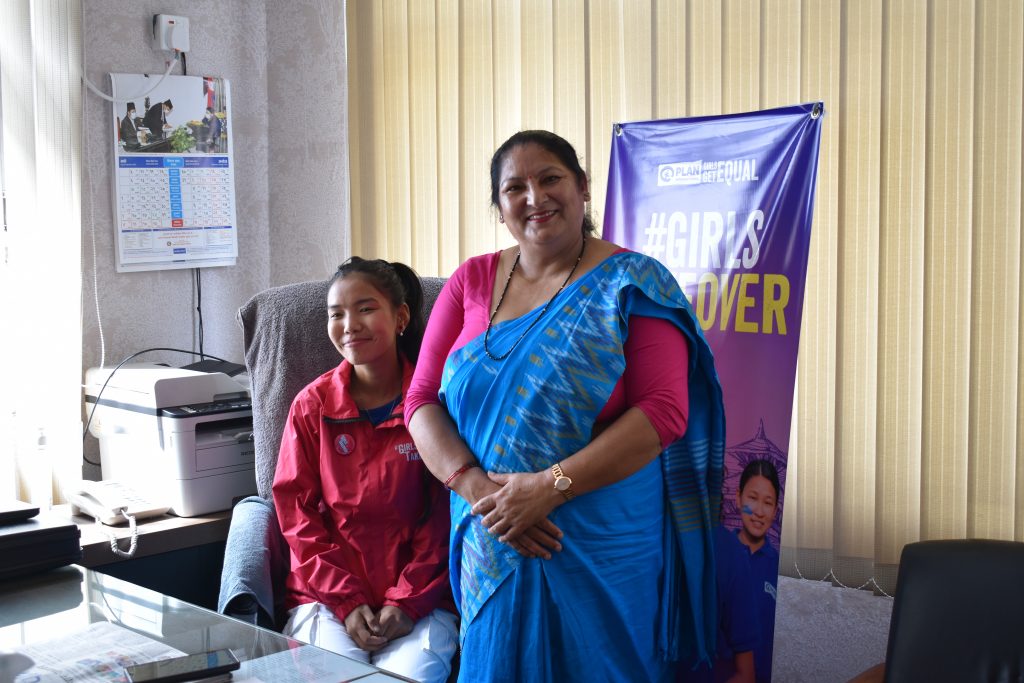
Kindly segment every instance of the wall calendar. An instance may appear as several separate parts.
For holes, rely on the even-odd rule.
[[[157,76],[137,74],[110,74],[115,101],[112,122],[114,130],[114,208],[117,237],[117,272],[235,265],[238,247],[228,81],[222,78],[193,76]]]

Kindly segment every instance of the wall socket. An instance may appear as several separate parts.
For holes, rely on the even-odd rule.
[[[189,52],[189,21],[187,17],[164,14],[153,15],[153,31],[152,40],[153,47],[155,50]]]

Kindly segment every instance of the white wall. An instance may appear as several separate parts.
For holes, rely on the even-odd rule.
[[[270,185],[269,276],[272,285],[322,278],[333,272],[350,251],[348,175],[348,100],[345,22],[345,3],[339,0],[268,1],[266,19],[268,36],[267,71]]]
[[[205,352],[242,362],[242,338],[234,313],[250,296],[270,286],[326,277],[349,252],[347,169],[347,97],[343,3],[296,0],[286,3],[245,0],[83,0],[84,65],[87,78],[108,92],[108,73],[163,73],[164,54],[150,48],[151,16],[160,13],[188,16],[190,23],[190,50],[187,55],[188,75],[214,75],[230,80],[239,252],[237,266],[202,269],[202,304]],[[117,274],[112,204],[111,104],[89,93],[84,101],[83,170],[83,366],[98,366],[102,356],[98,304],[107,365],[113,365],[131,353],[150,347],[199,348],[193,269]],[[141,358],[182,365],[194,360],[183,354],[151,354]],[[97,458],[95,441],[90,436],[86,451],[92,461]]]

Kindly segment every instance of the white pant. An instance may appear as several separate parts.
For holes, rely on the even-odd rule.
[[[391,641],[378,651],[371,653],[360,649],[348,635],[343,623],[322,603],[307,603],[291,609],[283,633],[296,639],[378,667],[424,683],[444,683],[451,672],[451,661],[456,651],[458,636],[457,617],[448,611],[437,609],[415,623],[411,632],[405,636]]]

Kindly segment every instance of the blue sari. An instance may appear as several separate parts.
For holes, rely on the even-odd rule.
[[[460,681],[673,680],[675,662],[687,657],[705,660],[714,649],[716,623],[713,527],[718,518],[725,436],[721,391],[707,344],[674,277],[657,261],[631,251],[612,255],[566,289],[503,362],[491,361],[483,351],[483,334],[448,356],[439,393],[462,438],[486,470],[501,472],[538,472],[582,449],[591,440],[592,426],[626,367],[623,351],[630,315],[663,318],[676,324],[689,341],[689,405],[688,432],[643,469],[620,482],[578,497],[555,510],[549,518],[564,532],[563,549],[549,560],[524,558],[487,532],[462,498],[452,495],[450,565],[455,600],[461,612],[463,649]],[[540,309],[492,327],[489,346],[499,353],[511,347],[540,313]]]

